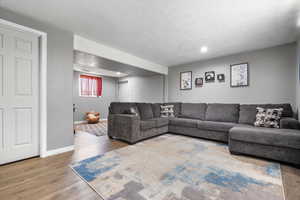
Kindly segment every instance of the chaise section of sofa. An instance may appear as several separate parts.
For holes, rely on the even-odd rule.
[[[294,164],[300,166],[300,131],[293,129],[277,129],[271,128],[255,127],[248,125],[242,125],[234,127],[230,130],[229,139],[229,150],[234,154],[243,154],[276,160]]]
[[[238,126],[233,127],[229,132],[229,150],[234,154],[242,154],[265,158],[300,165],[300,125],[299,121],[293,118],[293,112],[290,104],[257,104],[253,105],[240,105],[239,122]],[[284,109],[281,121],[280,122],[280,129],[273,128],[255,127],[253,125],[255,121],[256,117],[256,107],[269,108],[282,108]]]

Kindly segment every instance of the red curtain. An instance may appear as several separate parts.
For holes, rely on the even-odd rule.
[[[80,75],[80,86],[81,96],[101,96],[102,94],[102,78],[98,77],[91,76],[85,75]]]

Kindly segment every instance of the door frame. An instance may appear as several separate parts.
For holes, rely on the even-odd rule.
[[[39,90],[39,109],[38,107],[39,113],[39,123],[38,121],[39,126],[39,130],[40,134],[39,133],[40,140],[39,138],[40,152],[40,157],[46,157],[47,155],[47,33],[34,29],[25,26],[12,22],[0,18],[0,24],[10,26],[19,30],[36,34],[39,36],[39,54],[40,52],[39,61],[39,81],[40,85]]]

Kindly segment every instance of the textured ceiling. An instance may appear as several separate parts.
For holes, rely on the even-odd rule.
[[[73,0],[50,0],[46,1],[36,0],[0,0],[0,6],[7,9],[71,31],[82,36],[102,43],[159,64],[169,66],[246,51],[274,46],[295,41],[297,32],[297,22],[299,18],[299,0],[171,0],[153,0],[149,1],[135,0],[91,0],[87,1]],[[208,53],[202,55],[199,48],[203,45],[208,46]]]

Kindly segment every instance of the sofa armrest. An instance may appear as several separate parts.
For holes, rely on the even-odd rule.
[[[280,121],[280,128],[285,129],[300,129],[300,122],[294,118],[282,118]]]
[[[140,117],[135,115],[123,114],[110,114],[108,118],[108,135],[111,137],[119,139],[124,140],[130,143],[133,143],[139,139],[140,133]]]

